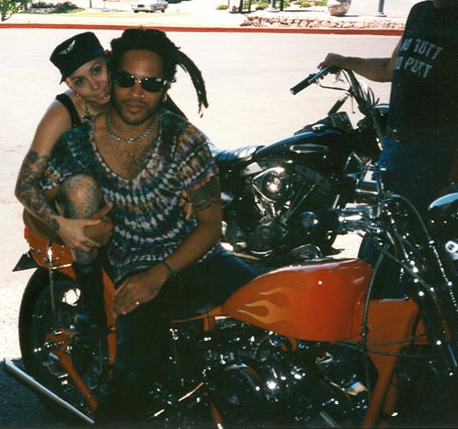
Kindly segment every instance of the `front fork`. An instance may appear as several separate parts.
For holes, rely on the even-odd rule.
[[[59,265],[54,265],[55,260],[52,242],[48,240],[47,247],[46,257],[43,261],[47,263],[48,269],[50,298],[52,317],[52,326],[50,332],[46,335],[45,342],[48,351],[58,358],[59,363],[71,379],[86,401],[90,411],[93,412],[97,409],[97,400],[75,367],[72,360],[71,351],[75,347],[75,339],[80,333],[74,330],[60,327],[60,323],[56,299],[55,280],[55,270],[64,270],[73,277],[72,262],[65,262],[65,257]],[[114,328],[114,321],[112,317],[107,317],[107,321],[110,329],[107,329],[107,340],[108,364],[113,364],[115,357],[116,342]],[[112,298],[112,289],[106,287],[109,280],[105,273],[104,275],[104,282],[105,300]]]
[[[64,370],[70,377],[73,381],[76,387],[81,393],[87,402],[90,412],[93,413],[97,407],[97,400],[88,387],[74,366],[73,362],[69,353],[68,352],[72,346],[73,337],[78,334],[78,333],[69,329],[60,329],[58,330],[54,329],[46,335],[46,343],[48,350],[58,358],[60,364]]]
[[[72,264],[68,263],[55,267],[53,254],[52,241],[49,239],[47,247],[47,257],[46,261],[48,264],[49,286],[52,317],[53,325],[50,332],[45,337],[47,347],[50,353],[54,354],[58,359],[61,366],[73,381],[77,389],[81,392],[87,403],[90,411],[94,412],[97,407],[97,401],[76,369],[68,351],[72,346],[74,336],[79,333],[66,328],[59,328],[59,321],[55,290],[55,278],[54,271],[58,269],[71,267]]]

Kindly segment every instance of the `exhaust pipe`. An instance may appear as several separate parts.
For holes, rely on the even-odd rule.
[[[33,392],[45,397],[50,400],[79,417],[87,423],[91,425],[95,425],[95,420],[91,417],[85,414],[69,403],[61,398],[38,382],[32,377],[9,360],[5,359],[3,362],[3,366],[5,373],[6,373],[14,378],[23,385],[33,391]]]

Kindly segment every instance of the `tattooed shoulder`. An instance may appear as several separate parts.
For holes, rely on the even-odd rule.
[[[217,177],[213,177],[206,183],[197,189],[190,192],[190,199],[192,203],[194,211],[199,211],[204,210],[210,207],[211,205],[220,203],[220,189],[219,182]]]

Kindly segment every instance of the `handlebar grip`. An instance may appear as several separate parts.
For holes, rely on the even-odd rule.
[[[300,82],[291,88],[290,91],[293,95],[295,95],[315,82],[319,79],[325,76],[330,73],[337,71],[339,69],[335,66],[326,66],[321,69],[316,73],[312,73]]]

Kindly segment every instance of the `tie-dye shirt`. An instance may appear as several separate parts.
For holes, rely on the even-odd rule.
[[[150,266],[170,255],[196,226],[196,219],[186,220],[179,205],[180,198],[183,190],[196,189],[218,173],[216,164],[211,154],[207,137],[193,125],[182,118],[165,110],[160,111],[158,136],[152,144],[150,152],[140,173],[134,179],[126,179],[113,172],[103,160],[93,141],[93,123],[89,122],[66,132],[56,144],[50,158],[49,168],[43,178],[42,189],[51,189],[59,186],[66,177],[79,172],[89,173],[96,179],[104,194],[105,200],[114,204],[111,214],[114,226],[112,238],[107,246],[108,259],[114,284],[119,285],[128,275]],[[203,256],[201,260],[224,249],[219,243]]]

